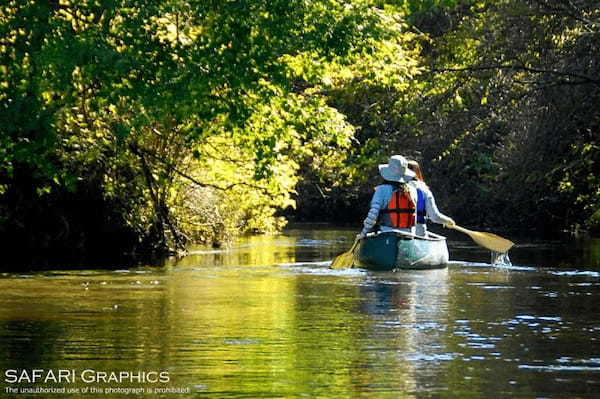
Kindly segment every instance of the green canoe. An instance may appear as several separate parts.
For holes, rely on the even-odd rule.
[[[430,232],[424,237],[397,232],[382,232],[368,235],[358,243],[353,253],[355,267],[373,270],[416,269],[422,269],[443,268],[447,266],[449,255],[445,237]]]

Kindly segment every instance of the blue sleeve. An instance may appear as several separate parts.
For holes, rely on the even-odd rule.
[[[384,185],[376,186],[375,192],[372,198],[370,205],[370,209],[363,223],[363,229],[361,233],[365,234],[371,231],[375,225],[377,221],[380,210],[385,208],[389,199],[391,190]]]

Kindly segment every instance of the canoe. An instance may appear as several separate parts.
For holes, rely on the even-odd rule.
[[[353,254],[354,262],[354,267],[362,268],[371,270],[386,271],[398,269],[430,269],[446,267],[449,260],[449,255],[445,237],[429,232],[426,237],[417,236],[409,233],[393,232],[380,232],[371,234],[358,242]]]

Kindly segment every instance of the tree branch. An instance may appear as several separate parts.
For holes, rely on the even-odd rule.
[[[552,0],[557,4],[553,4],[545,0],[534,0],[542,9],[545,9],[552,13],[551,15],[560,15],[569,17],[584,24],[584,26],[589,32],[593,32],[593,27],[596,22],[585,18],[577,11],[584,11],[577,8],[578,7],[569,0],[565,2],[557,2],[556,0]]]
[[[222,191],[227,191],[237,186],[244,186],[249,187],[262,192],[268,196],[269,198],[273,199],[273,195],[270,191],[263,187],[258,186],[250,183],[244,182],[240,182],[232,183],[226,186],[221,186],[214,184],[202,182],[199,181],[193,177],[180,170],[169,162],[159,157],[148,150],[140,147],[135,147],[135,151],[141,152],[149,156],[154,160],[159,162],[165,166],[170,170],[180,176],[188,180],[198,186],[206,188],[211,188],[216,189]]]
[[[160,233],[164,241],[168,237],[166,237],[164,224],[166,223],[173,236],[175,247],[175,249],[185,249],[185,239],[183,236],[172,222],[170,217],[168,208],[158,195],[158,190],[155,186],[155,183],[149,166],[144,156],[145,152],[139,151],[138,147],[131,143],[130,148],[133,153],[138,156],[140,161],[152,201],[153,201],[159,224]]]
[[[581,79],[581,83],[590,83],[600,86],[600,79],[595,79],[589,76],[581,74],[569,72],[545,69],[535,68],[517,65],[492,65],[490,66],[473,66],[461,68],[431,68],[430,71],[438,73],[455,72],[466,72],[470,71],[474,72],[492,70],[509,70],[522,71],[540,74],[547,74],[569,78]]]

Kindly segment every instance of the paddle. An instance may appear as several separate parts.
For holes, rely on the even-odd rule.
[[[468,235],[478,244],[483,247],[495,252],[504,253],[508,251],[514,244],[512,241],[506,239],[492,233],[480,232],[474,231],[461,227],[457,225],[448,225],[445,227],[451,228],[464,233]]]
[[[353,266],[353,252],[355,248],[359,241],[360,240],[356,239],[355,240],[351,248],[347,251],[341,254],[334,258],[332,262],[330,267],[333,269],[341,269],[348,268]]]

